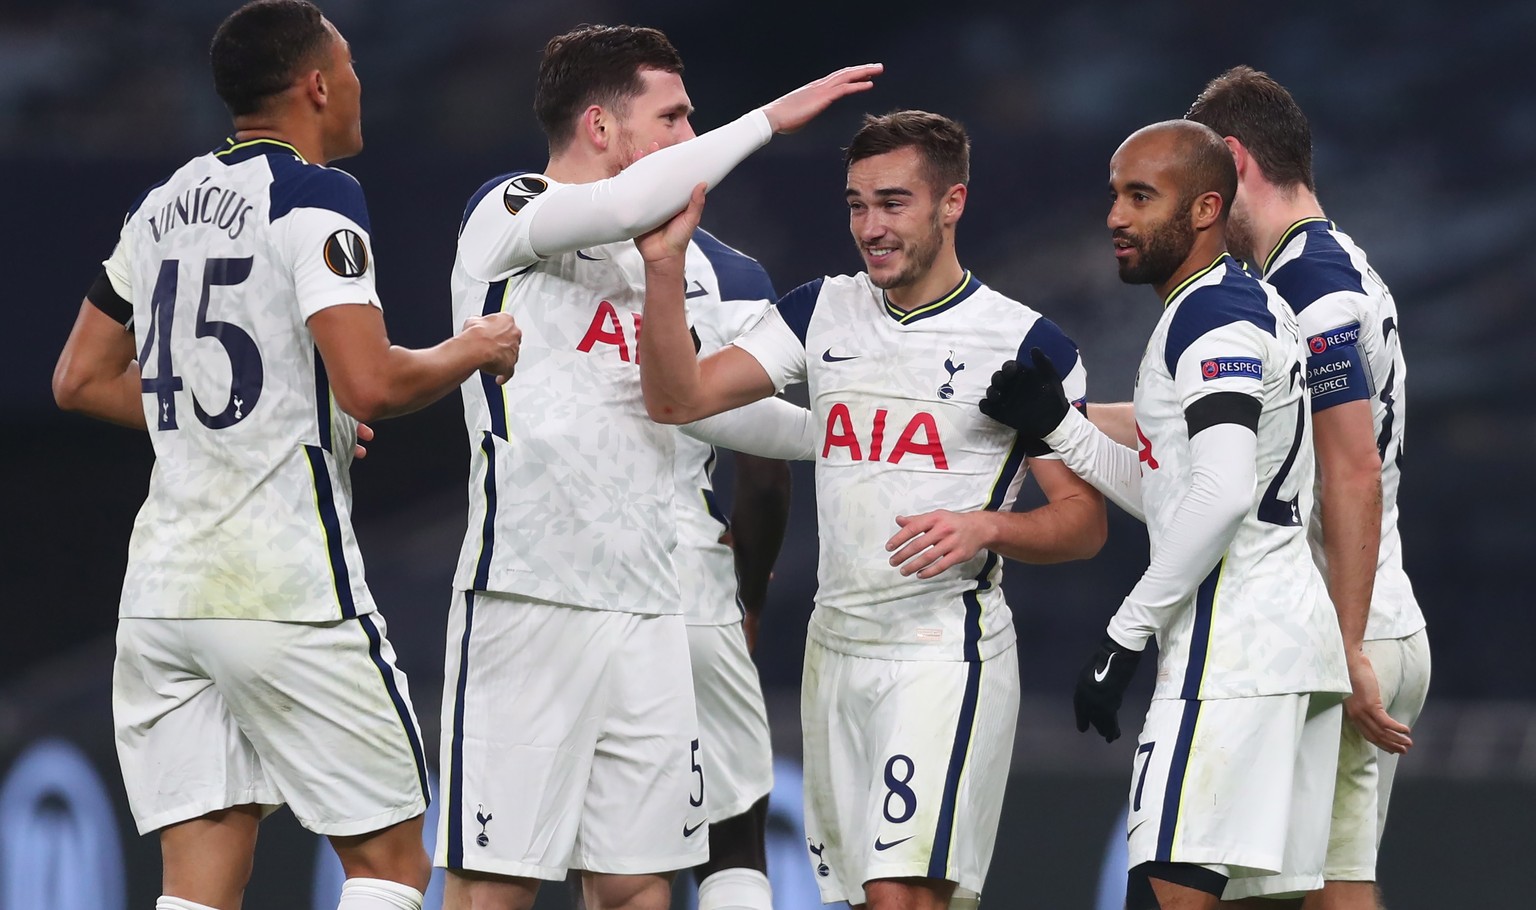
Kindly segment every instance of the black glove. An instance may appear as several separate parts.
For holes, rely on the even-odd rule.
[[[985,397],[978,405],[982,413],[1016,430],[1022,439],[1039,440],[1057,428],[1067,415],[1070,405],[1063,390],[1060,377],[1051,360],[1038,348],[1031,348],[1032,367],[1022,366],[1016,361],[1010,360],[994,373]]]
[[[1085,733],[1091,724],[1110,743],[1121,735],[1117,715],[1124,693],[1133,678],[1142,652],[1126,649],[1107,635],[1079,675],[1074,695],[1074,705],[1077,729]]]

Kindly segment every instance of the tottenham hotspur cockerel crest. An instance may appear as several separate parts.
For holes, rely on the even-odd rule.
[[[952,384],[956,374],[966,368],[964,363],[954,364],[954,353],[951,349],[948,357],[945,361],[944,366],[950,377],[938,388],[938,394],[941,399],[948,400],[954,397],[955,390]]]

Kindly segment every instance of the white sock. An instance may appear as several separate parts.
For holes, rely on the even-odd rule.
[[[180,898],[162,895],[157,900],[154,910],[216,910],[211,907]]]
[[[772,892],[768,878],[760,871],[744,868],[730,868],[718,871],[705,878],[698,888],[698,910],[772,910]]]
[[[980,895],[971,891],[957,887],[949,903],[949,910],[978,910]]]
[[[386,880],[369,878],[349,878],[343,885],[337,910],[422,910],[424,894],[404,884]]]

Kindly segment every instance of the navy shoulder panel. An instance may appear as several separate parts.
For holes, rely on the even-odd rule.
[[[471,196],[466,205],[461,218],[461,230],[474,209],[489,192],[502,182],[514,177],[534,172],[523,170],[515,170],[496,176],[479,187]]]
[[[167,183],[170,179],[169,175],[144,190],[133,202],[126,212],[124,219],[124,223],[138,211],[145,201],[150,193]]]
[[[270,221],[275,221],[297,208],[316,208],[334,211],[351,219],[365,230],[371,232],[370,222],[362,188],[353,176],[342,170],[309,164],[294,158],[273,155],[267,157],[273,178],[270,188]]]
[[[1323,231],[1314,231],[1307,234],[1301,255],[1278,268],[1265,278],[1298,314],[1323,296],[1342,291],[1364,292],[1363,283],[1359,272],[1352,263],[1349,255],[1332,235]]]
[[[804,345],[807,337],[808,326],[821,292],[825,278],[818,278],[794,289],[778,300],[777,308],[781,316]]]
[[[1276,331],[1276,319],[1268,307],[1267,295],[1258,281],[1243,273],[1230,268],[1221,283],[1196,289],[1181,301],[1168,328],[1165,351],[1165,362],[1170,375],[1175,375],[1178,359],[1197,339],[1216,328],[1238,322],[1249,322],[1273,335]]]
[[[1042,316],[1030,327],[1019,348],[1018,361],[1021,365],[1028,365],[1030,361],[1030,349],[1038,348],[1049,357],[1059,376],[1065,378],[1077,364],[1079,357],[1078,347],[1054,322]]]
[[[764,268],[756,260],[725,244],[704,230],[700,229],[695,232],[694,241],[710,262],[715,272],[719,288],[719,295],[722,300],[774,300],[778,297]]]

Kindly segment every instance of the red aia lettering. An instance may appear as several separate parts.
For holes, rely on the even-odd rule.
[[[1152,446],[1150,441],[1145,435],[1137,422],[1136,427],[1136,431],[1140,446],[1138,454],[1139,460],[1147,465],[1150,470],[1157,470],[1159,465],[1152,452]]]
[[[638,339],[643,317],[638,313],[632,313],[637,352],[632,360],[628,343],[621,322],[615,309],[609,301],[603,299],[599,303],[592,320],[577,349],[584,353],[591,353],[595,345],[600,343],[616,347],[620,361],[639,363]]]
[[[881,408],[875,411],[872,421],[868,456],[866,460],[849,408],[844,403],[836,403],[829,409],[821,457],[828,458],[834,448],[846,449],[850,461],[881,461],[889,410]],[[934,417],[926,412],[919,412],[908,421],[885,460],[889,463],[899,464],[906,455],[929,457],[937,470],[948,470],[947,458]]]

